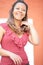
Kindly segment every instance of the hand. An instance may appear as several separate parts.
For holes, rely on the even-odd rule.
[[[33,20],[32,19],[28,19],[28,25],[29,27],[33,26]]]
[[[20,56],[13,53],[11,54],[10,55],[11,60],[12,59],[15,64],[16,65],[21,65],[22,61],[21,57]]]
[[[27,27],[26,31],[27,29],[29,33],[30,29],[34,27],[33,24],[33,20],[31,19],[26,20],[28,21],[22,21],[22,25],[26,25]]]
[[[33,20],[31,19],[26,20],[28,21],[23,21],[22,24],[23,26],[23,24],[28,26],[29,27],[33,25]]]

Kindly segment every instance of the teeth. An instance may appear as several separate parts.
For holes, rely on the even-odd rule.
[[[19,16],[21,16],[21,14],[16,14]]]
[[[21,15],[21,13],[16,13],[19,15]]]

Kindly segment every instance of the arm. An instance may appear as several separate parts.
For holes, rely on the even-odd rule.
[[[0,48],[0,56],[7,56],[12,60],[14,60],[12,61],[16,64],[17,62],[17,65],[18,65],[22,63],[22,60],[20,56],[13,53],[2,48]]]
[[[22,60],[20,56],[13,53],[2,48],[0,48],[0,56],[7,56],[12,60],[14,60],[12,61],[16,64],[17,62],[17,65],[18,65],[22,63]]]
[[[17,62],[17,65],[21,64],[22,60],[20,56],[13,53],[9,51],[2,48],[0,48],[0,56],[7,56],[12,60],[14,60],[12,61],[16,64]],[[2,39],[2,38],[5,33],[5,31],[0,25],[0,43]]]
[[[31,43],[35,45],[39,44],[38,32],[37,34],[36,30],[32,24],[30,27],[30,31],[29,40]]]
[[[2,38],[6,31],[0,26],[0,40],[1,42]]]
[[[32,19],[28,19],[28,23],[27,21],[21,23],[27,25],[29,30],[29,37],[28,41],[34,45],[40,44],[39,43],[39,41],[38,34],[33,24],[33,20]]]
[[[29,41],[33,44],[35,45],[39,44],[39,41],[38,34],[33,24],[33,20],[29,20],[31,21],[28,21],[28,25],[30,29]]]

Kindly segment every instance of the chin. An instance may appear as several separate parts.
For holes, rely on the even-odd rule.
[[[18,20],[22,20],[23,19],[15,18]]]

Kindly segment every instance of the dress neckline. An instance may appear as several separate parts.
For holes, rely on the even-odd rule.
[[[24,37],[22,36],[24,36],[26,32],[21,33],[21,35],[20,36],[9,27],[11,26],[8,26],[10,30],[16,37],[20,39]]]
[[[23,38],[25,34],[24,32],[21,36],[20,36],[14,32],[15,36],[19,39]]]

